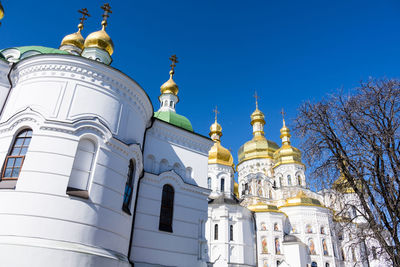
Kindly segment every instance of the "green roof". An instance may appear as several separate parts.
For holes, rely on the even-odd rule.
[[[154,117],[161,120],[166,122],[189,131],[193,132],[193,129],[191,124],[189,120],[185,117],[174,112],[168,111],[158,111],[154,113]]]
[[[9,49],[16,49],[20,52],[20,56],[21,56],[25,53],[31,51],[36,51],[40,53],[41,54],[69,54],[68,52],[53,48],[46,47],[40,46],[24,46],[20,47],[12,47],[0,50],[0,52],[2,52]]]

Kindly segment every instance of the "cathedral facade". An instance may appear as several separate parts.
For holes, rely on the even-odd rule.
[[[161,86],[160,103],[156,112],[145,90],[130,77],[110,66],[114,47],[111,39],[106,30],[110,6],[103,5],[104,13],[101,29],[83,38],[81,33],[87,11],[81,10],[83,16],[77,32],[66,36],[58,49],[39,46],[12,47],[0,50],[0,160],[2,164],[0,183],[0,266],[144,266],[261,266],[265,267],[286,266],[382,266],[380,260],[368,255],[369,245],[348,246],[348,241],[355,237],[342,231],[328,192],[314,192],[308,189],[300,151],[290,144],[290,131],[283,120],[281,132],[281,146],[267,139],[264,132],[265,116],[257,107],[251,117],[254,137],[239,149],[238,164],[234,166],[232,153],[221,145],[222,129],[216,118],[210,129],[210,138],[196,133],[188,119],[176,112],[179,88],[174,80],[176,57],[171,56],[170,78]],[[352,192],[346,192],[346,197],[351,198]]]

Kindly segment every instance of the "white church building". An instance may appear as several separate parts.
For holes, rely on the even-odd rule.
[[[222,129],[216,118],[210,129],[210,138],[196,133],[188,119],[175,111],[179,101],[178,87],[174,80],[176,57],[171,56],[170,78],[162,85],[159,106],[154,107],[144,89],[130,77],[112,67],[113,43],[106,30],[110,6],[104,5],[102,29],[83,38],[81,33],[86,12],[82,10],[83,16],[77,32],[64,37],[59,49],[40,46],[11,47],[0,50],[0,225],[0,266],[54,266],[139,267],[178,266],[182,267],[209,266],[221,267],[252,266],[272,267],[279,266],[303,267],[366,266],[385,266],[371,251],[372,247],[368,244],[352,246],[347,244],[355,237],[340,228],[341,219],[335,213],[328,192],[313,192],[307,186],[305,170],[300,151],[291,145],[290,132],[284,121],[280,134],[281,146],[267,139],[264,132],[265,117],[257,106],[251,117],[254,137],[240,147],[236,166],[230,151],[221,145]],[[352,198],[351,190],[345,192],[346,197]]]

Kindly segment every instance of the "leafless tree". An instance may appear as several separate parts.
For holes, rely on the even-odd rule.
[[[328,176],[328,186],[332,186],[338,177],[342,175],[343,181],[338,185],[351,189],[358,200],[359,205],[357,214],[365,219],[364,232],[376,240],[395,266],[400,266],[400,241],[399,236],[400,224],[400,200],[399,196],[400,176],[400,140],[399,136],[400,118],[400,80],[392,79],[380,79],[361,83],[360,87],[345,93],[341,90],[334,94],[330,95],[318,102],[306,102],[301,105],[296,121],[296,130],[303,139],[301,146],[304,152],[306,162],[311,166],[311,176],[314,180],[325,181]]]

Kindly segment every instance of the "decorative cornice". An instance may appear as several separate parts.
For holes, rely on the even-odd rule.
[[[152,106],[150,101],[143,90],[137,83],[129,79],[116,70],[112,68],[96,62],[79,57],[64,55],[40,55],[20,61],[11,76],[13,84],[23,83],[29,80],[41,77],[47,77],[70,79],[78,80],[89,83],[107,90],[110,90],[117,94],[121,97],[128,100],[132,105],[136,106],[143,117],[144,121],[148,121],[152,116]],[[133,90],[130,88],[137,88],[137,90]]]

